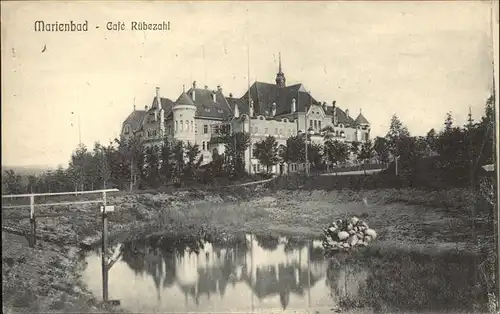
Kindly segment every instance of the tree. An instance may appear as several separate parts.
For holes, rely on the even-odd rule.
[[[331,140],[333,140],[335,136],[335,131],[333,126],[329,125],[325,127],[321,130],[325,142]]]
[[[111,176],[111,167],[109,161],[111,160],[112,152],[113,147],[111,145],[107,147],[103,146],[96,142],[94,149],[93,160],[94,158],[93,164],[95,167],[96,178],[95,183],[102,182],[102,186],[105,190],[106,186],[106,183],[110,180]]]
[[[254,157],[257,158],[262,165],[266,166],[267,169],[267,173],[269,173],[269,168],[277,164],[280,160],[278,154],[278,143],[274,136],[269,135],[262,140],[254,144]]]
[[[88,175],[89,158],[89,154],[85,145],[84,144],[80,144],[72,155],[71,160],[69,164],[70,169],[71,169],[70,173],[72,174],[72,181],[75,186],[75,190],[79,189],[83,192],[85,182]]]
[[[322,162],[324,153],[324,149],[323,145],[316,143],[308,143],[308,161],[313,164],[316,169]]]
[[[198,144],[193,144],[188,142],[185,148],[186,161],[185,166],[183,178],[185,182],[193,179],[195,171],[198,169],[203,161],[203,155],[200,155],[201,152]]]
[[[357,156],[358,160],[359,160],[364,164],[369,161],[373,157],[374,153],[374,149],[371,141],[367,141],[362,144],[362,145]],[[366,167],[363,167],[364,173],[366,176]]]
[[[295,135],[297,136],[291,136],[291,137],[287,139],[285,158],[286,161],[294,163],[305,162],[305,139],[301,136]]]
[[[185,165],[185,155],[184,146],[183,142],[179,141],[175,141],[173,145],[173,150],[172,154],[173,160],[174,167],[173,165],[174,173],[173,171],[174,179],[175,181],[179,182],[181,179],[184,171]]]
[[[284,145],[279,145],[278,148],[278,152],[279,162],[282,163],[286,161],[286,155],[287,147]]]
[[[146,174],[146,181],[149,187],[154,188],[158,188],[160,183],[159,178],[159,152],[157,147],[154,145],[146,149],[146,162],[145,166]]]
[[[324,148],[325,154],[328,160],[333,164],[344,163],[349,157],[350,148],[348,144],[335,140],[333,141],[327,141]]]
[[[373,148],[378,160],[385,165],[389,162],[389,148],[387,139],[382,137],[376,137],[374,141]]]
[[[391,117],[391,121],[390,125],[389,130],[386,136],[387,142],[388,140],[389,152],[394,156],[398,156],[401,154],[401,150],[398,146],[399,141],[406,138],[410,137],[410,134],[406,126],[405,127],[395,114]]]
[[[5,170],[3,175],[2,178],[2,194],[18,194],[22,193],[23,189],[22,180],[21,176],[18,174],[16,174],[14,170],[8,169],[10,170]]]
[[[209,171],[210,173],[212,178],[214,177],[219,176],[223,173],[224,167],[225,156],[224,155],[220,155],[217,150],[214,150],[214,151],[212,155],[212,160],[209,165]]]
[[[432,152],[436,152],[437,150],[437,134],[434,128],[432,128],[426,135],[426,141],[429,148]]]
[[[224,144],[225,148],[226,155],[228,158],[228,169],[233,175],[238,176],[242,175],[245,171],[245,167],[244,152],[248,149],[250,142],[250,138],[249,133],[245,132],[237,132],[235,133],[227,134],[223,134],[219,137],[210,142],[213,143],[219,143]]]
[[[453,120],[451,112],[448,112],[446,115],[446,119],[444,124],[445,126],[445,131],[451,131],[451,130],[453,127]]]
[[[172,143],[166,137],[161,148],[161,153],[160,160],[161,158],[160,173],[160,178],[162,183],[166,185],[171,179],[172,181],[172,177],[174,170],[174,164],[172,160],[173,154]]]
[[[119,151],[121,155],[121,160],[120,164],[123,172],[129,174],[130,178],[128,178],[131,191],[134,186],[142,186],[146,176],[144,167],[145,163],[145,149],[144,142],[138,137],[133,137],[127,140],[121,141],[120,140]],[[122,168],[126,167],[126,169]]]
[[[34,175],[29,175],[28,177],[28,181],[27,192],[29,193],[33,193],[38,192],[37,187],[37,177]]]
[[[356,141],[355,141],[351,143],[350,150],[352,154],[353,154],[356,159],[360,151],[360,143]]]

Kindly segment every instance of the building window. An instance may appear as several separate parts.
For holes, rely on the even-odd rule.
[[[221,109],[218,110],[219,113],[223,113],[224,111]]]
[[[197,125],[197,124],[196,121],[194,126],[195,128],[195,134],[197,134],[197,128],[198,130]]]
[[[206,142],[206,150],[209,151],[210,149],[210,142]]]
[[[210,112],[210,108],[205,108],[205,112]]]
[[[318,121],[318,129],[321,130],[321,121]]]
[[[202,150],[205,151],[206,149],[206,145],[204,141],[202,143]]]
[[[314,120],[314,124],[313,122],[314,126],[314,129],[317,129],[317,120]]]
[[[205,124],[203,127],[203,132],[204,134],[208,134],[208,125]]]
[[[128,125],[125,127],[124,134],[129,134],[130,130],[130,128]]]
[[[312,128],[313,126],[313,122],[310,118],[309,123],[309,127]]]
[[[180,124],[180,130],[182,133],[183,129],[183,122],[181,119]]]
[[[178,131],[178,121],[175,121],[175,131]]]
[[[193,131],[194,130],[193,121],[191,121],[191,131]]]
[[[185,122],[185,130],[188,131],[189,131],[189,122],[187,119]]]

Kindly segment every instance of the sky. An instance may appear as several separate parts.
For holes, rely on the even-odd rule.
[[[274,82],[277,70],[277,59],[280,52],[287,84],[302,83],[318,100],[330,103],[335,99],[339,107],[356,116],[360,111],[372,123],[372,136],[385,136],[392,115],[396,114],[413,135],[423,135],[431,128],[441,129],[447,112],[451,111],[458,125],[464,123],[470,107],[475,120],[483,114],[485,101],[491,95],[493,67],[489,2],[476,1],[436,2],[333,2],[136,2],[44,2],[1,2],[2,120],[2,165],[15,166],[45,165],[49,166],[66,165],[81,136],[82,143],[92,148],[95,141],[105,144],[119,135],[122,122],[133,111],[134,101],[138,109],[150,105],[158,85],[162,96],[176,100],[185,85],[189,89],[193,80],[214,90],[220,84],[226,95],[242,96],[248,87],[248,65],[250,69],[250,81]],[[37,19],[51,22],[88,21],[90,31],[77,33],[51,32],[34,32],[34,23]],[[170,21],[170,31],[130,31],[131,21],[144,21],[151,23]],[[125,22],[127,31],[106,31],[106,22]]]

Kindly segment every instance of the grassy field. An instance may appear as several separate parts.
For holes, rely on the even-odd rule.
[[[459,189],[433,192],[411,189],[332,190],[308,187],[296,188],[304,183],[297,182],[295,187],[289,184],[285,187],[274,184],[263,186],[226,189],[185,190],[131,194],[120,193],[109,197],[110,203],[116,205],[116,212],[109,217],[110,242],[116,242],[147,234],[160,233],[182,234],[193,232],[202,228],[214,235],[242,231],[260,234],[319,235],[321,231],[330,221],[350,215],[362,216],[380,235],[372,247],[376,250],[398,250],[426,252],[432,255],[443,251],[466,252],[491,251],[493,232],[491,210],[474,193]],[[78,256],[78,245],[84,239],[90,237],[98,244],[101,227],[95,206],[77,206],[69,210],[84,212],[89,215],[39,219],[38,231],[42,239],[36,248],[28,248],[25,239],[7,234],[2,237],[3,253],[2,257],[4,290],[3,295],[4,311],[17,312],[43,311],[58,312],[95,312],[104,310],[87,291],[79,276],[83,266]],[[21,219],[21,225],[27,229],[30,222]],[[484,285],[491,285],[490,278],[485,278]],[[105,311],[121,311],[109,308]]]

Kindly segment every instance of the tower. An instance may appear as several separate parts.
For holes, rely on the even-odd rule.
[[[282,88],[286,87],[286,79],[284,74],[282,71],[281,59],[281,55],[279,52],[279,67],[278,72],[276,78],[276,84],[278,88]]]
[[[195,115],[197,109],[192,99],[188,96],[186,92],[183,92],[176,101],[172,109],[173,114],[173,118],[174,138],[179,141],[195,143]],[[194,97],[195,90],[193,90],[193,99]]]

